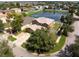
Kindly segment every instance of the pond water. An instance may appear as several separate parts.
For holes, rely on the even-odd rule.
[[[60,21],[60,19],[62,15],[66,15],[66,13],[61,13],[57,12],[59,13],[47,12],[39,12],[41,13],[33,14],[32,17],[36,18],[41,17],[45,17],[53,19],[56,21]]]

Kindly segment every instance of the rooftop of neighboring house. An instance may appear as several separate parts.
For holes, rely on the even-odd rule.
[[[10,11],[12,10],[0,10],[0,17],[6,17],[8,13],[12,12]]]
[[[19,8],[11,8],[11,10],[22,10]]]
[[[27,16],[23,18],[23,24],[22,22],[23,27],[24,25],[32,23],[33,20],[36,20],[34,18]]]
[[[4,12],[0,12],[0,19],[2,17],[6,17],[7,15],[8,14]]]
[[[42,29],[43,27],[39,25],[33,24],[32,25],[30,24],[25,27],[28,28],[29,28],[33,30],[34,31],[36,31],[38,29]]]
[[[44,17],[41,17],[34,19],[38,22],[44,24],[42,23],[46,23],[48,25],[52,23],[53,21],[54,23],[54,19],[52,19]]]

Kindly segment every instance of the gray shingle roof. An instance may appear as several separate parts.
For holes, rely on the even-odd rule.
[[[32,20],[36,20],[34,18],[27,16],[23,18],[23,22],[22,25],[24,25],[32,23]]]

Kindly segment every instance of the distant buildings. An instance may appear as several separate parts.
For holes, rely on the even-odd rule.
[[[11,11],[14,11],[16,13],[21,13],[21,9],[19,8],[12,8]]]

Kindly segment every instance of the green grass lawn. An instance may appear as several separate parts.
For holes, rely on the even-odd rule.
[[[55,12],[66,13],[69,11],[65,10],[52,10],[46,9],[43,11],[50,12]]]
[[[31,11],[27,13],[26,16],[31,16],[32,14],[36,14],[41,12],[43,11]]]
[[[17,39],[12,36],[10,36],[9,35],[8,40],[13,41],[15,41]]]
[[[55,23],[53,29],[57,30],[61,25],[60,23]]]
[[[51,24],[50,29],[56,30],[56,31],[61,27],[61,23],[59,22],[54,22],[56,23],[52,25]]]
[[[56,44],[54,48],[55,49],[53,49],[48,53],[53,53],[58,51],[61,50],[65,43],[66,39],[66,38],[63,34],[60,39],[59,43]]]

